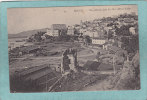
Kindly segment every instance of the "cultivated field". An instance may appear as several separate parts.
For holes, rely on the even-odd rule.
[[[45,65],[56,66],[60,66],[61,60],[61,58],[62,52],[68,48],[76,48],[78,52],[77,51],[78,55],[78,62],[80,66],[83,66],[87,61],[88,60],[95,60],[96,56],[94,49],[93,50],[90,48],[81,46],[79,43],[69,42],[64,42],[60,43],[56,42],[57,43],[50,43],[37,45],[37,46],[41,46],[43,48],[44,52],[49,53],[58,52],[58,53],[54,55],[44,56],[35,56],[31,54],[27,54],[17,58],[9,58],[14,60],[10,62],[10,74],[15,71],[17,70],[21,70],[27,68],[33,67],[36,66]],[[29,46],[28,47],[29,49]]]

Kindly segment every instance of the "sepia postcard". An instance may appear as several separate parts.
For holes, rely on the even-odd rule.
[[[32,92],[57,92],[80,91],[91,91],[132,90],[140,90],[140,71],[139,48],[138,13],[138,5],[114,5],[112,6],[87,6],[65,7],[55,7],[33,8],[7,8],[8,41],[9,61],[9,69],[10,91],[12,93],[17,93],[21,92],[25,93]]]

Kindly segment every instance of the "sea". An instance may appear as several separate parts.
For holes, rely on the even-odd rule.
[[[34,43],[30,43],[26,42],[26,39],[28,38],[12,38],[8,39],[8,48],[9,50],[17,47],[26,46],[32,45]]]

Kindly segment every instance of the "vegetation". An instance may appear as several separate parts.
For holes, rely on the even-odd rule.
[[[126,26],[124,25],[119,28],[116,28],[116,32],[115,30],[117,36],[121,37],[121,42],[123,43],[122,46],[122,47],[130,53],[134,52],[135,53],[139,48],[139,41],[138,34],[134,35],[133,35],[129,32],[129,28],[132,26]]]
[[[36,42],[41,42],[42,39],[41,36],[46,33],[42,32],[38,32],[38,33],[34,35],[34,38]]]
[[[76,35],[80,35],[80,32],[76,29],[74,29],[74,34]]]
[[[92,43],[92,41],[90,37],[91,36],[86,35],[84,38],[86,44],[88,44]]]
[[[113,32],[109,30],[108,33],[108,38],[107,36],[108,40],[112,38],[113,38]]]
[[[116,35],[121,36],[130,36],[131,35],[129,31],[129,28],[132,26],[126,26],[124,25],[119,28],[116,27],[116,32],[115,30],[116,34]]]
[[[27,39],[27,42],[35,42],[33,41],[37,42],[41,42],[42,40],[41,36],[46,33],[44,32],[38,31],[40,32],[38,32],[35,34],[31,36]]]

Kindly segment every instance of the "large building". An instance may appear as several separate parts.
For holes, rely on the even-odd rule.
[[[63,31],[66,31],[67,29],[65,24],[52,24],[50,29],[47,29],[47,32],[44,34],[51,36],[59,36],[63,34]]]
[[[59,36],[59,31],[57,30],[47,29],[47,32],[44,34],[51,36]]]
[[[74,35],[74,28],[72,26],[68,26],[67,33],[67,35]]]

